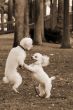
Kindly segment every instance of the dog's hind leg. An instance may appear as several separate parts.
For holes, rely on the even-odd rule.
[[[38,88],[40,93],[39,94],[40,97],[44,97],[45,94],[44,85],[41,84],[40,83]]]
[[[7,77],[3,77],[3,82],[5,83],[9,83],[9,81]]]
[[[13,88],[13,90],[17,93],[18,93],[20,92],[16,89],[21,85],[22,81],[19,83],[15,83],[12,88]]]
[[[19,77],[17,77],[14,84],[12,88],[13,88],[13,90],[17,93],[18,93],[20,92],[16,89],[21,85],[22,81],[22,78],[19,74]]]
[[[45,91],[46,95],[45,98],[49,98],[51,94],[51,87],[50,86],[46,84],[45,87]]]
[[[20,86],[16,84],[14,84],[13,89],[16,93],[18,93],[20,92],[16,89]]]

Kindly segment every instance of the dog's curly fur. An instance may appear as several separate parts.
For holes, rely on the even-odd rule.
[[[24,67],[30,71],[34,73],[32,75],[39,83],[38,89],[40,93],[39,94],[40,97],[44,97],[42,96],[46,95],[45,98],[49,98],[51,94],[52,82],[53,79],[54,81],[55,77],[56,76],[54,76],[50,78],[49,77],[42,67],[47,66],[49,63],[49,57],[47,55],[43,55],[39,53],[35,53],[32,57],[32,59],[36,60],[37,61],[33,63],[29,65],[28,65],[24,63]]]
[[[16,47],[11,49],[11,51],[10,51],[6,61],[5,70],[5,74],[4,72],[5,76],[3,78],[4,83],[12,83],[13,85],[13,90],[16,92],[18,92],[17,89],[21,84],[22,82],[22,78],[20,74],[18,73],[17,68],[19,66],[23,66],[25,58],[26,58],[26,50],[30,50],[32,47],[32,43],[33,43],[31,38],[26,37],[24,38],[20,41],[20,43],[21,46],[19,46]],[[20,47],[22,46],[23,47],[23,48]]]

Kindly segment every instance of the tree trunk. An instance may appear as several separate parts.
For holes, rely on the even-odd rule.
[[[33,6],[33,1],[31,0],[29,0],[29,19],[30,17],[29,22],[30,23],[34,22],[33,21],[33,9],[34,11]]]
[[[35,28],[34,33],[34,37],[35,35],[34,40],[35,44],[42,44],[42,39],[44,30],[43,29],[44,22],[43,24],[44,20],[43,22],[43,0],[35,0],[35,25],[34,30]]]
[[[73,0],[72,1],[72,33],[73,31]]]
[[[45,29],[44,24],[44,18],[46,14],[46,9],[45,0],[43,0],[42,3],[42,8],[43,6],[42,11],[42,41],[45,42],[46,40],[44,34],[44,27]]]
[[[1,30],[3,33],[4,29],[4,12],[2,8],[1,13]]]
[[[25,6],[26,12],[24,10],[25,15],[24,13],[24,36],[29,36],[29,4],[28,0],[26,0],[26,8]]]
[[[64,11],[64,0],[58,0],[58,13],[57,26],[58,32],[59,30],[62,37],[63,35],[63,25],[64,13],[63,15]]]
[[[71,47],[70,44],[70,36],[69,23],[69,0],[64,0],[64,14],[63,27],[63,33],[62,42],[62,46],[60,47],[65,48],[70,48]]]
[[[8,32],[10,30],[12,30],[13,26],[12,22],[13,10],[13,0],[9,0],[8,3],[8,21],[9,23],[7,24],[7,28]]]
[[[44,0],[44,7],[43,5],[44,9],[44,16],[46,16],[46,0]]]
[[[52,0],[54,1],[51,0],[51,7],[50,20],[50,24],[51,30],[55,30],[57,25],[57,0]]]
[[[14,44],[13,45],[14,47],[18,45],[20,41],[24,36],[24,19],[27,19],[25,18],[24,17],[26,10],[26,6],[27,0],[15,0],[15,27],[14,40]]]

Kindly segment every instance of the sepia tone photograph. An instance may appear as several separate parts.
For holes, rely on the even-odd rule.
[[[73,0],[0,0],[0,110],[73,110]]]

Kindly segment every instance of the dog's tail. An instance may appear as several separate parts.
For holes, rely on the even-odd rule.
[[[6,78],[8,77],[3,77],[3,81],[4,83],[8,83],[10,81]]]
[[[51,81],[55,79],[56,77],[54,75],[52,78],[51,76]]]

